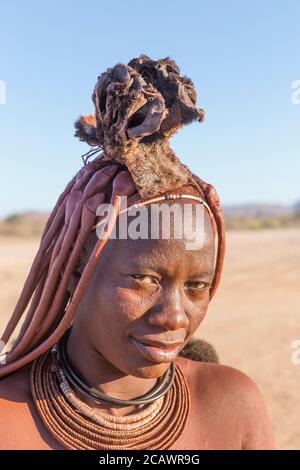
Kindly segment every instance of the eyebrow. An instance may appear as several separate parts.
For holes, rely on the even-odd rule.
[[[214,275],[214,272],[200,272],[202,273],[197,273],[191,277],[198,277],[200,278],[204,277],[206,278]]]
[[[135,269],[140,269],[142,268],[157,272],[161,274],[165,274],[166,269],[158,265],[156,265],[145,263],[141,263],[141,265],[135,263],[131,261],[130,262],[130,268],[134,270]],[[192,275],[191,278],[206,278],[214,275],[213,271],[209,272],[199,272]]]
[[[130,269],[147,269],[158,272],[158,273],[162,274],[165,272],[165,268],[162,267],[158,265],[154,265],[149,263],[142,263],[144,262],[139,263],[129,260],[129,263]]]

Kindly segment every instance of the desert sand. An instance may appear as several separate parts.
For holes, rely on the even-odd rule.
[[[300,400],[299,396],[300,378],[300,365],[293,364],[291,357],[293,351],[291,345],[293,341],[300,338],[300,230],[296,229],[268,230],[232,232],[227,233],[227,253],[224,273],[219,289],[211,303],[206,318],[197,333],[198,337],[206,339],[214,345],[223,363],[240,369],[256,381],[264,397],[273,427],[278,449],[300,449]],[[1,332],[13,309],[38,245],[38,240],[3,236],[0,240],[0,299],[1,303],[0,324]]]

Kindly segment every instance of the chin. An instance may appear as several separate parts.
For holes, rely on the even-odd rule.
[[[154,363],[146,366],[137,368],[136,371],[132,371],[131,375],[133,375],[136,377],[148,379],[158,378],[162,376],[167,370],[170,366],[170,363]]]

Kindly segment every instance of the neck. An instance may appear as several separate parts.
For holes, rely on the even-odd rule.
[[[147,393],[156,384],[157,378],[139,378],[125,373],[121,371],[108,362],[104,356],[90,345],[84,336],[78,332],[74,325],[71,330],[68,338],[66,351],[71,365],[74,371],[90,386],[111,397],[126,400],[134,399]],[[135,406],[115,407],[110,404],[97,404],[79,392],[75,391],[79,398],[93,408],[103,410],[110,414],[117,416],[123,416],[137,411],[143,407]]]

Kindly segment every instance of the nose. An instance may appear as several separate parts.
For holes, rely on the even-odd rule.
[[[185,311],[185,302],[183,293],[179,287],[171,286],[167,289],[162,289],[156,306],[154,306],[148,318],[148,322],[150,325],[162,327],[167,330],[187,329],[189,321]]]

